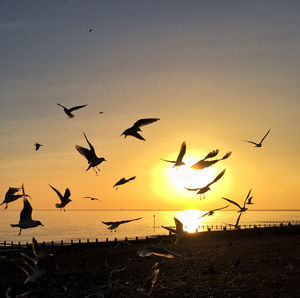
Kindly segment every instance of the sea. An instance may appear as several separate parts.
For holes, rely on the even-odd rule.
[[[120,210],[116,211],[90,210],[67,210],[66,212],[55,210],[34,210],[33,215],[33,219],[41,221],[44,226],[39,226],[35,228],[23,230],[19,236],[19,228],[12,228],[9,224],[18,223],[19,219],[20,211],[6,210],[0,210],[0,245],[6,241],[6,243],[22,243],[31,242],[33,235],[40,242],[60,242],[62,239],[66,244],[72,240],[76,243],[79,241],[86,242],[88,238],[90,242],[112,240],[124,240],[125,238],[132,239],[136,237],[145,238],[146,236],[167,235],[168,231],[161,226],[174,226],[174,217],[179,219],[183,224],[186,231],[191,232],[207,230],[207,227],[216,226],[220,229],[226,225],[234,225],[239,214],[237,211],[230,211],[224,210],[215,212],[213,216],[209,216],[199,217],[207,212],[199,210],[189,209],[191,210],[173,211],[156,211]],[[248,225],[258,225],[256,226],[286,224],[290,223],[295,224],[300,224],[300,211],[283,211],[266,210],[262,211],[247,211],[242,215],[239,223],[242,228]],[[139,218],[142,217],[141,219],[120,225],[115,231],[110,231],[102,221],[106,222],[127,220]]]

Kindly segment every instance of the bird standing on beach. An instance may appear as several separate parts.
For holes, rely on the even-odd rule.
[[[222,197],[222,199],[223,199],[227,201],[232,204],[236,205],[240,210],[237,212],[245,212],[248,208],[245,207],[246,203],[248,200],[252,189],[250,189],[242,207],[236,202],[232,200]]]
[[[19,227],[20,229],[18,236],[19,235],[21,234],[22,229],[32,228],[36,227],[40,225],[43,226],[43,225],[40,221],[32,219],[32,207],[29,202],[25,197],[23,200],[23,208],[21,212],[20,211],[20,216],[19,223],[17,224],[11,224],[11,227]]]
[[[85,148],[78,145],[75,145],[75,147],[80,154],[84,156],[87,160],[89,165],[87,169],[85,170],[88,171],[92,167],[95,172],[97,176],[98,174],[96,170],[97,169],[100,173],[100,168],[99,170],[98,165],[102,163],[104,161],[106,161],[105,158],[101,157],[102,158],[98,158],[95,152],[95,150],[91,143],[89,141],[84,132],[83,133],[85,138],[90,148],[90,149]]]
[[[271,129],[269,129],[265,135],[261,140],[259,143],[258,143],[251,141],[245,140],[241,140],[249,143],[250,143],[254,145],[254,147],[259,147],[257,148],[262,147],[262,143],[269,133]]]
[[[216,211],[224,209],[228,207],[229,205],[226,206],[221,208],[211,210],[208,212],[204,214],[197,218],[199,218],[199,219],[206,216],[210,216],[214,214],[215,212]]]
[[[139,131],[143,131],[139,128],[141,127],[155,122],[161,119],[157,118],[144,118],[146,119],[141,119],[135,122],[132,127],[129,128],[124,131],[121,135],[122,136],[123,134],[125,139],[128,135],[131,136],[135,137],[141,140],[146,140],[137,132]]]
[[[61,201],[61,203],[57,203],[55,204],[56,208],[60,208],[60,211],[62,208],[65,212],[65,207],[68,203],[72,201],[73,200],[69,199],[71,194],[69,188],[66,188],[64,195],[63,197],[62,195],[59,191],[49,184],[49,185],[56,193],[59,197]]]
[[[139,218],[128,220],[119,221],[109,222],[105,222],[103,221],[101,222],[109,227],[107,229],[111,230],[111,231],[118,228],[119,226],[119,225],[142,219],[142,217],[139,217]]]
[[[200,170],[208,167],[212,165],[221,160],[224,160],[228,158],[232,153],[231,151],[227,152],[221,159],[212,160],[208,160],[206,159],[214,157],[220,152],[218,151],[220,150],[216,149],[207,154],[204,158],[193,165],[190,167],[193,169],[200,169]]]
[[[62,105],[58,103],[56,104],[63,108],[65,113],[66,113],[69,118],[73,118],[75,117],[71,112],[75,111],[76,110],[80,109],[86,106],[87,106],[87,104],[85,105],[75,106],[69,109]]]
[[[40,147],[44,145],[37,143],[34,144],[35,148],[35,151],[39,150]]]
[[[217,175],[215,179],[204,187],[198,188],[184,188],[190,191],[199,191],[195,194],[199,194],[200,195],[200,199],[202,199],[202,195],[205,200],[205,196],[204,194],[208,191],[210,190],[210,185],[211,185],[219,180],[224,174],[226,169],[225,168],[222,172]]]
[[[126,179],[124,177],[120,179],[117,183],[115,183],[113,187],[116,187],[116,190],[119,188],[117,187],[123,184],[128,183],[130,181],[135,179],[136,177],[137,176],[133,176],[133,177]]]
[[[27,197],[32,198],[27,194],[25,194],[24,188],[24,184],[22,184],[22,194],[15,194],[20,191],[21,188],[19,188],[9,187],[8,191],[6,193],[4,200],[0,205],[6,204],[5,209],[9,208],[8,207],[8,203],[10,203],[22,197],[25,198]]]
[[[181,146],[180,151],[176,160],[177,161],[173,161],[162,159],[160,159],[166,162],[173,163],[174,163],[173,167],[182,166],[180,165],[184,165],[186,164],[182,161],[184,154],[185,156],[186,150],[186,144],[184,141]]]

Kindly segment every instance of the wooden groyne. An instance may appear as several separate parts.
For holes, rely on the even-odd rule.
[[[208,225],[198,226],[195,233],[186,233],[185,237],[194,239],[196,238],[205,237],[208,235],[213,235],[217,237],[223,238],[223,236],[236,234],[253,235],[258,234],[258,235],[266,233],[271,234],[295,232],[300,234],[300,221],[286,221],[282,222],[272,222],[261,224],[256,224],[240,225],[239,229],[237,229],[232,225]],[[163,239],[168,238],[171,234],[164,234],[147,236],[143,237],[132,237],[118,238],[116,237],[112,239],[108,238],[93,238],[53,241],[44,241],[39,243],[43,247],[49,247],[78,246],[85,245],[83,246],[96,245],[107,245],[109,246],[123,242],[136,243],[158,242]],[[7,249],[16,249],[27,248],[31,246],[31,243],[24,241],[25,242],[20,241],[16,242],[12,241],[4,241],[0,243],[0,250]]]

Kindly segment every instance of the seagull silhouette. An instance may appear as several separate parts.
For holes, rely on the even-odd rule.
[[[21,190],[21,188],[19,188],[9,187],[8,191],[6,193],[4,201],[0,204],[0,206],[4,204],[6,204],[5,209],[9,208],[8,207],[8,203],[10,203],[22,197],[25,198],[27,197],[32,198],[27,194],[25,194],[24,188],[24,184],[22,184],[22,194],[15,194]]]
[[[103,221],[101,222],[109,227],[107,229],[111,230],[111,231],[118,228],[119,226],[119,225],[142,219],[142,217],[139,217],[139,218],[128,220],[119,221],[109,222],[105,222]]]
[[[86,196],[82,198],[87,198],[93,201],[94,200],[98,200],[96,201],[103,202],[99,199],[94,197]]]
[[[44,145],[37,143],[34,144],[35,148],[35,151],[39,150],[40,147]]]
[[[232,200],[222,197],[222,199],[226,200],[227,201],[232,204],[236,205],[240,210],[237,212],[245,212],[248,208],[245,207],[246,203],[248,200],[252,189],[250,189],[245,200],[244,199],[244,203],[242,207],[236,202]]]
[[[126,179],[124,177],[120,179],[117,183],[115,183],[113,187],[116,187],[116,190],[119,188],[117,187],[123,184],[128,183],[130,181],[135,179],[136,177],[137,176],[133,176],[133,177]]]
[[[151,296],[151,293],[156,282],[158,278],[159,270],[157,267],[158,266],[158,262],[156,262],[151,268],[148,272],[143,281],[143,284],[141,288],[141,286],[136,289],[137,292],[149,297]]]
[[[91,143],[89,141],[84,132],[83,133],[85,138],[90,148],[90,149],[85,148],[78,145],[75,145],[75,147],[79,153],[83,155],[87,160],[89,165],[87,169],[85,170],[88,171],[91,167],[95,172],[97,176],[98,174],[96,170],[97,169],[100,173],[100,169],[97,166],[103,162],[104,161],[106,161],[105,158],[101,157],[102,158],[98,158],[95,152],[95,150]]]
[[[211,185],[219,180],[224,174],[226,170],[225,168],[222,172],[217,175],[215,179],[204,187],[198,188],[184,188],[190,191],[199,191],[196,193],[200,195],[200,199],[202,199],[202,195],[205,200],[205,196],[204,194],[208,191],[210,190],[210,185]]]
[[[49,184],[49,185],[56,193],[59,197],[61,201],[61,203],[57,203],[55,204],[56,208],[60,208],[60,211],[62,208],[65,212],[65,207],[68,203],[72,201],[70,198],[69,200],[69,198],[71,194],[69,188],[66,188],[64,195],[63,197],[62,195],[59,191]]]
[[[230,151],[225,154],[221,159],[211,160],[206,160],[206,159],[214,157],[220,152],[218,151],[220,150],[216,149],[207,154],[204,158],[193,165],[190,167],[193,169],[203,169],[212,165],[221,160],[225,160],[226,159],[230,156],[232,152]]]
[[[181,237],[185,234],[187,233],[183,230],[183,225],[181,221],[174,217],[175,224],[176,228],[174,229],[170,227],[164,226],[161,227],[176,235],[175,245],[176,243],[177,245],[177,243]]]
[[[269,129],[265,135],[261,140],[260,143],[258,143],[251,141],[245,140],[241,140],[249,143],[250,143],[254,145],[254,147],[262,147],[262,143],[269,133],[271,129]]]
[[[254,204],[252,201],[253,196],[249,197],[246,203],[247,205],[251,205]]]
[[[75,111],[76,110],[80,109],[86,106],[87,106],[87,104],[85,105],[75,106],[69,109],[62,105],[58,103],[56,104],[63,108],[65,113],[66,113],[69,118],[74,118],[74,116],[71,112]]]
[[[204,214],[197,218],[199,218],[199,219],[206,216],[210,216],[214,214],[215,212],[216,211],[224,209],[228,207],[229,205],[226,206],[221,208],[211,210],[208,212]]]
[[[180,165],[184,165],[186,164],[182,161],[184,154],[185,156],[186,150],[186,144],[184,141],[181,146],[180,151],[176,160],[177,161],[173,161],[162,159],[160,159],[166,162],[173,163],[174,163],[173,167],[182,166]]]
[[[129,128],[124,131],[121,135],[122,136],[123,134],[125,139],[128,135],[131,136],[135,137],[141,140],[146,140],[137,132],[142,130],[139,128],[146,125],[148,125],[157,121],[161,119],[157,118],[144,118],[146,119],[141,119],[135,122],[132,127]]]
[[[89,33],[93,31],[93,29],[91,27],[88,31]]]
[[[11,227],[18,227],[20,228],[18,236],[19,234],[20,236],[22,229],[34,228],[40,225],[44,226],[43,225],[40,221],[32,219],[32,207],[29,202],[25,197],[23,200],[23,208],[21,212],[20,211],[20,216],[19,223],[17,224],[11,224]]]

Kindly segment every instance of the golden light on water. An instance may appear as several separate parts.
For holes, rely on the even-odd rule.
[[[178,212],[178,218],[183,224],[185,232],[186,231],[190,233],[193,233],[199,230],[199,226],[202,225],[205,220],[205,218],[203,218],[199,219],[199,218],[204,212],[199,210],[191,209],[187,210],[181,211]]]

